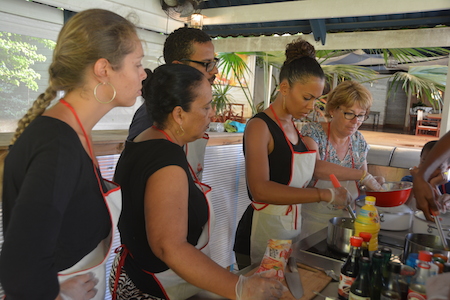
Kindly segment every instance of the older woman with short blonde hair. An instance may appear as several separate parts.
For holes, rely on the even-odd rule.
[[[371,175],[367,173],[367,163],[366,159],[369,147],[363,136],[358,130],[361,125],[368,117],[372,103],[372,94],[361,84],[354,81],[343,81],[328,94],[325,115],[330,121],[323,123],[311,122],[302,127],[301,131],[305,138],[305,143],[312,149],[318,152],[315,174],[315,179],[310,185],[321,188],[332,187],[332,183],[328,180],[319,180],[321,173],[334,173],[341,182],[342,186],[346,187],[352,195],[354,201],[359,195],[359,185],[363,184],[376,190],[381,188],[376,179]],[[333,210],[317,203],[309,203],[302,206],[302,237],[305,237],[327,226],[328,220],[333,217],[346,216],[346,212],[342,210]],[[380,178],[380,183],[385,179]]]

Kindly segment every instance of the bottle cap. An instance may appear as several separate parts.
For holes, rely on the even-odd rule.
[[[387,253],[392,254],[392,250],[390,248],[386,247],[382,247],[381,249],[381,253],[387,254],[389,254]]]
[[[350,238],[350,242],[351,246],[357,247],[361,247],[363,240],[361,237],[353,236],[351,237]]]
[[[402,264],[394,261],[390,261],[388,267],[388,271],[392,273],[401,274]]]
[[[363,240],[365,242],[369,242],[372,236],[372,234],[367,232],[360,232],[359,235]]]
[[[418,259],[421,261],[431,262],[432,260],[433,253],[429,251],[421,250],[423,251],[419,251],[419,254]]]
[[[372,196],[366,196],[365,199],[365,204],[368,205],[375,205],[376,201],[376,198]]]
[[[382,260],[383,256],[383,254],[379,251],[378,250],[372,254],[372,260]]]

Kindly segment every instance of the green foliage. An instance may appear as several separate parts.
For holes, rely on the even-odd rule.
[[[220,58],[219,67],[223,73],[223,76],[227,78],[234,76],[237,82],[241,88],[246,98],[248,103],[252,110],[253,114],[256,113],[256,109],[253,100],[249,91],[248,90],[248,85],[246,77],[250,72],[250,70],[246,63],[238,54],[239,53],[231,52],[229,53],[219,53],[218,57]]]
[[[443,103],[442,94],[445,90],[445,81],[449,67],[441,66],[428,66],[426,67],[411,67],[408,72],[396,72],[392,77],[389,87],[388,94],[397,90],[399,86],[407,93],[411,92],[414,95],[421,101],[426,99],[430,102],[434,109],[440,109]]]
[[[229,85],[218,84],[214,84],[213,87],[213,98],[212,105],[213,107],[216,111],[216,115],[222,115],[226,108],[227,104],[232,102],[233,97],[229,94],[229,92],[232,87]]]
[[[0,32],[0,80],[4,83],[12,84],[18,86],[22,83],[31,90],[36,91],[38,90],[38,86],[35,80],[40,79],[40,75],[30,67],[36,62],[42,62],[47,59],[44,55],[37,53],[37,47],[29,42],[33,40],[37,41],[49,48],[54,48],[55,43],[51,41],[47,40],[20,35],[6,32]],[[0,86],[0,91],[4,91],[1,88]]]

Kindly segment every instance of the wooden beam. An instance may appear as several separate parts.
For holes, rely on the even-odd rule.
[[[201,13],[207,17],[203,20],[205,25],[233,24],[246,23],[271,22],[275,21],[320,19],[365,16],[397,14],[445,10],[450,9],[450,1],[446,0],[379,0],[375,1],[369,0],[361,0],[357,1],[353,0],[305,0],[301,1],[292,1],[250,5],[245,5],[237,7],[233,7],[203,9]]]
[[[286,45],[295,39],[301,37],[315,46],[316,50],[364,49],[404,48],[435,47],[450,47],[450,27],[440,27],[442,28],[422,29],[388,30],[360,32],[327,34],[327,38],[325,46],[315,41],[313,35],[304,35],[273,37],[265,37],[231,38],[217,39],[213,41],[216,52],[245,52],[260,51],[264,52],[279,51],[284,51]]]

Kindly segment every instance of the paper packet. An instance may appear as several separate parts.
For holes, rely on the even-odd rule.
[[[284,240],[270,239],[268,241],[264,256],[259,267],[255,273],[259,273],[274,269],[277,271],[276,277],[275,278],[280,281],[284,280],[284,272],[287,261],[292,251],[291,246],[293,241],[289,240]]]

